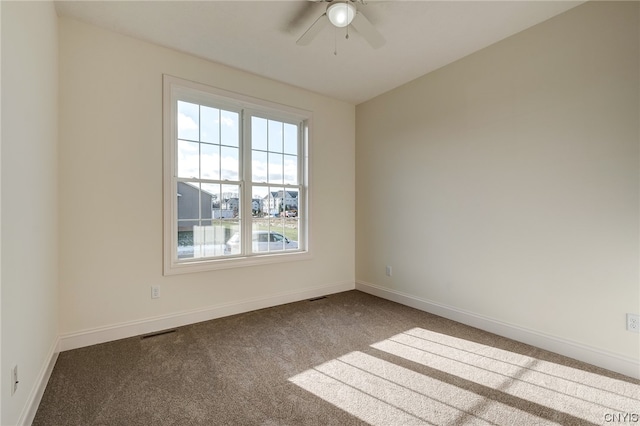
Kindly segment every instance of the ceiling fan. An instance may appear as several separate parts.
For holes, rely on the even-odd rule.
[[[312,41],[329,23],[338,28],[351,27],[357,32],[375,49],[380,47],[385,44],[385,39],[362,13],[357,10],[356,3],[364,4],[364,0],[319,0],[328,4],[325,12],[316,19],[313,23],[302,35],[295,43],[302,46],[309,45]]]

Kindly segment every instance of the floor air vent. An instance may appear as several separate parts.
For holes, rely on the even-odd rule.
[[[171,330],[166,330],[148,334],[141,336],[142,341],[143,340],[146,339],[160,336],[168,334],[177,332],[177,329],[169,329]]]
[[[308,299],[309,302],[312,302],[320,300],[325,299],[328,297],[326,296],[320,296],[322,297],[311,298],[313,299]]]

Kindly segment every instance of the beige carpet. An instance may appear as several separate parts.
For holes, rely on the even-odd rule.
[[[636,380],[356,291],[350,291],[314,301],[300,302],[183,327],[171,333],[149,338],[132,338],[61,353],[36,416],[34,425],[375,425],[541,425],[640,424],[640,381]]]

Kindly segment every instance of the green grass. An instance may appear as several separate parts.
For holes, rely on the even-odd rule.
[[[279,218],[275,218],[271,219],[253,219],[253,229],[265,231],[270,230],[274,232],[282,233],[290,240],[295,241],[299,241],[298,230],[298,221],[294,219],[284,220],[284,229],[283,226],[283,220]]]

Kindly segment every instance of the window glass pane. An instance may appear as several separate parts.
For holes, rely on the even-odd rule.
[[[220,157],[219,155],[220,145],[212,145],[204,143],[200,145],[201,155],[200,159],[201,161],[201,178],[203,179],[220,180]]]
[[[239,146],[239,113],[221,110],[220,116],[221,138],[221,144],[225,145],[234,146]]]
[[[199,185],[196,183],[177,182],[177,206],[178,220],[191,219],[199,219]]]
[[[283,211],[284,205],[284,188],[277,188],[271,187],[270,192],[270,197],[271,215],[274,217],[280,217],[281,212]]]
[[[269,152],[268,156],[269,166],[268,172],[269,176],[269,183],[283,183],[283,158],[282,154],[273,153]]]
[[[220,227],[223,229],[225,241],[224,254],[227,255],[236,255],[241,253],[242,241],[242,235],[239,220],[225,220],[220,222]]]
[[[285,249],[284,227],[284,223],[281,216],[271,220],[270,223],[270,238],[269,251],[281,251]]]
[[[225,227],[220,225],[220,221],[203,221],[201,225],[193,227],[193,257],[198,258],[218,256],[221,256],[225,254],[225,240],[226,234]]]
[[[267,252],[269,244],[268,243],[268,219],[263,219],[258,221],[254,221],[252,227],[252,247],[251,251],[254,253],[261,252]]]
[[[204,142],[219,144],[220,136],[220,116],[219,118],[220,110],[218,109],[212,108],[205,106],[201,106],[201,117],[200,140]]]
[[[210,184],[202,183],[201,188],[200,197],[201,219],[213,219],[213,211],[214,201],[218,201],[217,200],[219,189],[219,185],[215,184]]]
[[[240,189],[238,185],[221,185],[221,209],[223,212],[223,218],[236,218],[240,216],[241,209],[240,200]]]
[[[252,192],[252,216],[255,218],[260,218],[268,214],[268,204],[269,200],[268,195],[268,188],[264,187],[254,186]]]
[[[252,149],[261,150],[267,151],[267,120],[262,118],[256,117],[252,117],[251,125],[252,145]]]
[[[298,191],[296,190],[289,189],[284,192],[283,206],[284,205],[283,211],[283,215],[285,218],[290,217],[298,217]]]
[[[177,255],[178,259],[192,258],[194,254],[193,239],[193,228],[200,223],[197,221],[178,221],[177,240]]]
[[[285,242],[285,250],[298,250],[299,234],[299,221],[297,217],[286,217],[284,220],[284,229],[285,237],[289,240]]]
[[[222,146],[221,149],[221,180],[239,180],[239,148],[234,148]]]
[[[280,251],[285,249],[285,239],[283,234],[278,232],[272,231],[270,233],[270,238],[269,251]]]
[[[178,177],[191,178],[199,178],[199,143],[195,142],[190,142],[182,140],[179,140],[177,150],[177,169]]]
[[[216,184],[205,184],[206,186],[203,185],[206,191],[211,194],[212,214],[213,219],[222,219],[221,204],[221,196],[220,185]]]
[[[199,105],[181,101],[177,101],[178,114],[177,123],[177,133],[178,139],[186,139],[195,141],[199,141]]]
[[[284,155],[284,163],[283,167],[284,173],[284,184],[298,184],[298,175],[297,177],[298,172],[297,157],[290,155]]]
[[[296,155],[298,147],[298,126],[286,123],[284,125],[284,153]]]
[[[267,162],[268,160],[267,153],[263,151],[257,151],[253,150],[252,153],[252,182],[267,182]]]
[[[276,192],[274,192],[270,186],[267,194],[263,201],[263,208],[264,216],[269,216],[273,217],[277,214],[276,203]]]
[[[272,152],[283,152],[283,123],[277,121],[269,120],[268,125],[268,150]]]

